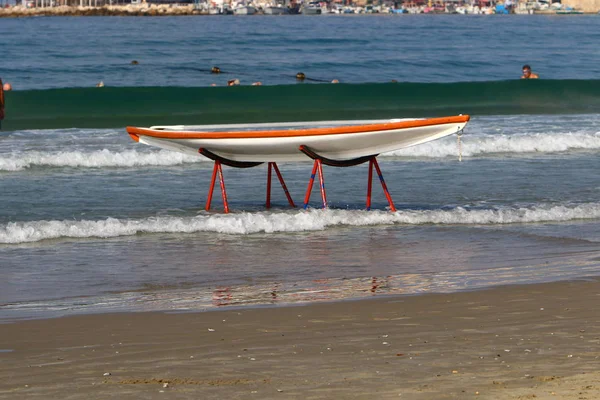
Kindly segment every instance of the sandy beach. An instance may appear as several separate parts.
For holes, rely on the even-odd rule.
[[[44,320],[22,321],[0,325],[0,399],[137,399],[141,398],[208,399],[276,398],[299,399],[359,399],[382,398],[425,399],[596,399],[600,397],[600,316],[596,306],[600,292],[600,280],[589,280],[496,288],[484,291],[389,298],[288,307],[236,309],[199,313],[135,313],[86,315]]]

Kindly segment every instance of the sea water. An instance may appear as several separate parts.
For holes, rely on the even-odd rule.
[[[529,283],[597,276],[600,271],[600,170],[599,54],[595,48],[600,20],[593,17],[487,16],[222,17],[158,18],[35,18],[0,21],[0,76],[17,89],[7,93],[7,115],[0,137],[0,316],[4,320],[94,312],[160,310],[207,310],[221,307],[326,301],[392,294],[414,294],[478,289],[495,285]],[[398,211],[392,213],[375,179],[372,211],[365,211],[367,166],[324,169],[329,208],[323,211],[316,187],[308,210],[290,208],[275,180],[273,188],[273,208],[265,211],[266,166],[240,170],[224,167],[231,212],[223,215],[217,188],[211,213],[203,210],[213,165],[209,160],[140,145],[129,138],[123,127],[148,121],[204,123],[264,121],[441,116],[457,113],[473,116],[458,144],[456,136],[378,156],[379,162]],[[295,203],[301,207],[312,166],[311,161],[279,164]],[[244,83],[261,79],[263,87],[211,88],[234,75]],[[523,63],[528,63],[543,77],[538,81],[518,81]],[[298,70],[318,80],[341,79],[340,86],[315,81],[295,83]],[[213,64],[231,72],[216,77],[208,72]],[[92,87],[101,79],[107,87]]]

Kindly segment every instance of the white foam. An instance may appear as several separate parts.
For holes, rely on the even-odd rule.
[[[135,150],[113,151],[104,149],[90,152],[81,151],[49,152],[34,151],[14,153],[6,155],[0,155],[0,171],[7,171],[12,172],[34,167],[46,166],[57,167],[75,167],[94,168],[117,167],[156,166],[171,166],[210,160],[200,157],[196,157],[180,153],[163,150],[157,151],[139,151]]]
[[[208,159],[165,150],[144,150],[128,150],[118,151],[106,149],[96,150],[48,151],[23,151],[0,154],[0,171],[11,172],[37,167],[105,168],[125,168],[143,166],[171,166],[208,161]],[[464,157],[482,156],[492,154],[558,153],[573,150],[591,150],[600,149],[600,132],[596,133],[585,132],[565,133],[552,132],[554,133],[531,133],[511,135],[501,134],[486,134],[464,135],[462,142],[462,153]],[[457,156],[458,150],[455,136],[401,150],[386,153],[381,156],[425,158],[441,158]]]
[[[479,156],[488,154],[515,153],[519,154],[528,153],[553,153],[566,152],[572,150],[589,150],[600,149],[600,132],[594,133],[587,132],[563,133],[555,132],[551,133],[533,133],[509,135],[504,134],[488,135],[473,135],[465,134],[462,138],[462,156]],[[456,156],[458,152],[456,137],[452,137],[401,150],[385,153],[384,156],[439,158]]]
[[[567,221],[581,219],[600,219],[600,203],[587,203],[576,205],[540,205],[528,207],[478,210],[471,210],[460,207],[449,210],[403,210],[392,213],[385,211],[320,210],[275,212],[246,212],[226,214],[206,214],[190,217],[155,217],[140,219],[125,219],[109,218],[104,220],[12,222],[0,227],[0,243],[9,244],[25,243],[58,238],[105,238],[134,235],[141,233],[183,233],[212,232],[241,235],[259,233],[316,231],[338,226],[363,226],[405,224],[410,225],[433,224],[458,224],[477,225]]]

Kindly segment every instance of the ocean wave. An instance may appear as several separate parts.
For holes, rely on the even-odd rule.
[[[513,135],[473,135],[465,134],[462,138],[462,155],[466,157],[481,156],[489,154],[514,154],[537,153],[558,153],[576,150],[591,150],[600,149],[600,132],[593,133],[587,132],[573,132],[561,133],[553,132],[549,133],[517,134]],[[386,153],[385,156],[432,158],[455,157],[458,153],[458,145],[455,138],[426,143],[418,146]]]
[[[0,156],[0,171],[15,172],[34,167],[109,168],[127,168],[145,166],[173,166],[191,163],[210,162],[207,158],[194,156],[165,150],[155,151],[140,151],[136,150],[114,151],[104,149],[89,151],[82,150],[74,151],[46,152],[37,151],[15,152]],[[496,154],[557,153],[571,151],[600,149],[600,133],[576,132],[574,133],[542,133],[515,135],[464,135],[462,141],[462,156],[467,157],[477,157]],[[382,154],[381,157],[403,157],[433,159],[438,158],[455,157],[458,153],[456,138],[448,138],[412,147]]]
[[[109,238],[148,233],[189,233],[210,232],[239,235],[266,233],[319,231],[334,227],[347,226],[406,225],[438,224],[443,225],[494,225],[545,222],[559,222],[584,219],[600,219],[600,203],[585,203],[576,205],[555,205],[543,204],[526,207],[513,207],[490,209],[470,209],[463,207],[433,210],[401,210],[397,212],[350,210],[319,209],[270,212],[243,212],[227,214],[208,214],[186,217],[163,216],[138,219],[127,219],[109,218],[102,220],[79,220],[12,222],[0,227],[0,243],[9,244],[30,243],[49,239],[68,238]]]
[[[327,84],[263,86],[259,88],[249,86],[231,87],[107,87],[100,91],[95,88],[73,88],[14,91],[6,103],[6,117],[3,123],[3,130],[69,128],[122,128],[128,125],[141,126],[183,124],[200,124],[301,121],[307,120],[407,118],[464,114],[474,115],[514,115],[518,114],[555,115],[597,113],[600,106],[600,80],[549,80],[525,81],[518,79],[507,81],[436,83],[413,83],[409,82],[331,85]]]
[[[115,152],[105,149],[88,152],[84,151],[50,152],[31,151],[0,156],[0,171],[11,172],[20,171],[29,168],[44,166],[55,167],[90,168],[124,168],[144,166],[171,166],[204,161],[209,161],[208,159],[165,150],[146,152],[133,150],[119,151]]]

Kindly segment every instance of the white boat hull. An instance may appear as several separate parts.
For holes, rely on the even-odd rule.
[[[264,9],[264,14],[267,15],[280,15],[284,14],[286,10],[284,7],[269,6]]]
[[[441,138],[462,131],[469,119],[468,115],[444,118],[376,121],[337,121],[302,123],[231,125],[193,126],[171,126],[144,128],[128,127],[127,131],[133,139],[141,143],[161,148],[200,156],[199,149],[203,148],[224,158],[236,161],[257,162],[287,162],[307,160],[307,156],[299,150],[300,146],[307,146],[321,156],[335,160],[347,160],[391,151],[417,145]]]
[[[311,6],[309,7],[303,7],[301,13],[304,15],[320,15],[323,13],[321,8],[319,7],[315,7]]]
[[[250,6],[243,6],[235,9],[234,10],[234,14],[237,15],[254,15],[257,11],[258,10],[254,7]]]

